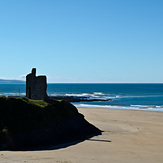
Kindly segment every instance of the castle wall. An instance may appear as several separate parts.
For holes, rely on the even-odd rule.
[[[46,76],[36,76],[36,69],[32,69],[32,72],[26,76],[26,97],[31,98],[29,99],[40,100],[45,100],[46,97],[47,99],[47,92],[46,94],[47,87],[47,83]]]

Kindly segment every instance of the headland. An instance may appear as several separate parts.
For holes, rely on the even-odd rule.
[[[73,141],[77,141],[86,139],[86,137],[90,137],[93,135],[101,134],[101,131],[97,128],[84,119],[84,116],[78,112],[77,108],[71,104],[67,101],[63,100],[59,100],[47,99],[45,101],[41,100],[34,100],[24,97],[0,97],[0,106],[1,104],[0,113],[0,148],[10,150],[26,150],[26,148],[30,148],[35,149],[41,147],[61,144]]]

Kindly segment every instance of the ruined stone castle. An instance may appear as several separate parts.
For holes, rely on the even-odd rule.
[[[36,68],[33,68],[31,73],[26,76],[26,97],[30,98],[28,99],[41,100],[45,100],[47,97],[47,92],[46,94],[47,86],[47,81],[46,76],[36,76]]]

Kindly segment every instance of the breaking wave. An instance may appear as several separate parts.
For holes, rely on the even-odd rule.
[[[152,106],[138,105],[122,106],[106,105],[97,105],[81,104],[76,104],[74,103],[75,106],[79,108],[81,107],[92,108],[99,108],[114,109],[118,109],[133,110],[142,110],[155,111],[159,111],[163,112],[163,106]]]
[[[0,93],[0,96],[22,96],[20,97],[25,96],[26,96],[26,93],[21,93],[15,92],[17,93],[8,92],[10,93]]]

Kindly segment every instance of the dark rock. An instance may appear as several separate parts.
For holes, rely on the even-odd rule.
[[[50,99],[61,100],[66,100],[70,102],[85,102],[100,101],[111,101],[114,99],[99,99],[101,98],[97,99],[94,99],[89,97],[83,96],[77,97],[79,96],[49,96]]]
[[[101,134],[101,131],[97,128],[84,119],[84,116],[78,112],[78,110],[72,104],[67,101],[63,100],[59,101],[51,99],[47,99],[47,101],[35,100],[31,100],[27,98],[5,97],[0,97],[0,106],[1,104],[0,113],[0,120],[1,118],[0,127],[0,148],[14,150],[18,150],[27,148],[31,147],[35,149],[37,147],[62,144],[65,143],[78,140],[82,140],[89,136],[94,135]]]

